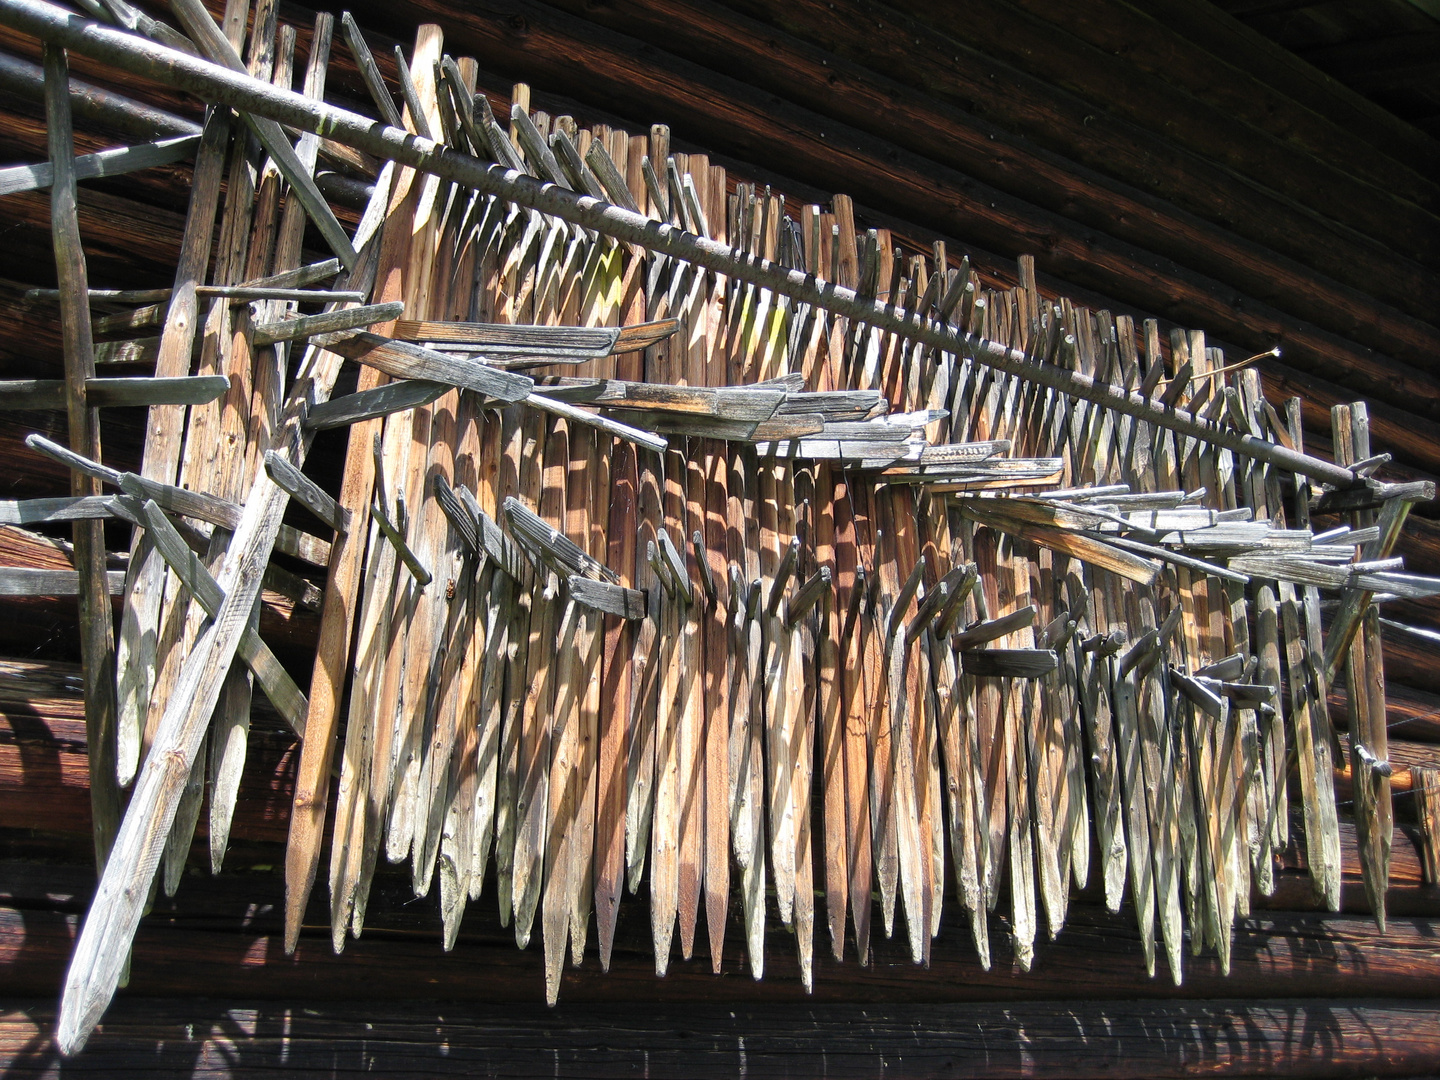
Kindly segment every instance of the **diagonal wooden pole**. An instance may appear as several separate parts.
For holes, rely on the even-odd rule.
[[[1355,487],[1358,478],[1347,468],[1155,402],[1137,393],[1056,365],[1029,359],[1022,350],[960,332],[946,324],[921,320],[878,300],[866,300],[850,290],[639,214],[484,161],[366,117],[280,89],[176,51],[81,18],[45,0],[0,0],[0,22],[141,76],[194,93],[203,98],[304,130],[560,219],[668,255],[935,348],[941,352],[974,356],[979,364],[1339,488]]]
[[[216,579],[224,598],[183,663],[115,840],[114,857],[108,862],[83,925],[66,978],[55,1036],[60,1053],[71,1056],[81,1050],[114,994],[186,784],[237,649],[246,632],[289,497],[262,470],[253,484]],[[314,347],[305,357],[284,405],[272,448],[297,468],[302,465],[313,435],[302,427],[308,405],[328,399],[342,361],[339,356]],[[374,246],[364,248],[352,280],[371,280]],[[362,236],[371,227],[373,215],[367,214],[359,231]],[[113,760],[108,767],[113,782]]]

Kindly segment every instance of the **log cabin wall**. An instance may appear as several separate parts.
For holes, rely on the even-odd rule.
[[[448,51],[479,60],[479,85],[506,116],[513,82],[533,85],[535,107],[639,131],[668,123],[677,150],[706,150],[735,177],[770,185],[796,203],[853,195],[857,218],[921,252],[941,238],[994,285],[1015,285],[1017,256],[1034,254],[1041,292],[1173,325],[1205,328],[1233,361],[1280,346],[1260,362],[1269,398],[1305,397],[1308,447],[1329,447],[1330,405],[1366,400],[1375,451],[1392,453],[1391,479],[1429,479],[1440,473],[1440,184],[1440,145],[1210,5],[1169,0],[988,3],[648,0],[470,5],[393,0],[352,6],[387,76],[423,21],[443,24]],[[1064,934],[1038,946],[1034,972],[1016,971],[998,931],[993,969],[981,972],[957,911],[947,910],[927,968],[913,965],[901,943],[878,940],[868,968],[817,961],[814,994],[806,995],[785,949],[756,983],[733,944],[718,980],[702,953],[655,978],[642,906],[623,907],[611,971],[567,969],[558,1007],[546,1010],[539,950],[518,951],[488,909],[471,913],[453,953],[440,952],[438,914],[413,904],[400,874],[377,879],[367,935],[334,958],[320,895],[295,958],[281,951],[282,862],[298,748],[280,721],[259,708],[225,874],[208,877],[203,826],[186,886],[142,923],[129,982],[88,1051],[64,1070],[242,1076],[271,1070],[441,1073],[537,1069],[572,1075],[725,1073],[1179,1075],[1199,1062],[1219,1074],[1422,1075],[1440,1068],[1436,885],[1426,875],[1404,770],[1440,759],[1440,609],[1424,601],[1389,607],[1383,627],[1398,811],[1388,933],[1376,932],[1360,882],[1353,827],[1342,824],[1345,881],[1339,914],[1319,910],[1297,852],[1238,927],[1229,977],[1210,954],[1191,960],[1183,986],[1146,976],[1133,917],[1106,915],[1097,889],[1076,898]],[[0,743],[0,1057],[15,1076],[60,1074],[46,1040],[58,987],[94,879],[74,600],[4,600]],[[172,282],[189,194],[189,163],[81,184],[80,221],[93,287],[164,287]],[[55,284],[46,193],[1,196],[0,376],[47,379],[63,370],[54,310],[23,299],[26,288]],[[155,107],[155,117],[77,108],[78,152],[199,127],[196,102],[75,59],[73,73]],[[11,499],[65,491],[65,474],[23,445],[24,434],[63,432],[63,413],[2,413],[0,425]],[[1,64],[0,158],[44,160],[45,114],[23,64]],[[300,678],[314,653],[318,616],[302,597],[266,593],[260,633]],[[1440,526],[1422,505],[1397,548],[1413,571],[1440,572]],[[107,463],[137,468],[145,416],[112,409],[103,428]],[[30,567],[67,568],[65,552],[0,528],[0,562]],[[337,49],[328,96],[341,105],[366,101],[349,54]],[[345,443],[318,441],[309,472],[335,490]],[[0,51],[38,65],[35,42],[0,30]],[[280,5],[303,53],[314,9]],[[1347,705],[1343,685],[1331,693],[1337,727]]]

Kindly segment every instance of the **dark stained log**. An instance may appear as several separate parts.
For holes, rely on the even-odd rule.
[[[104,86],[78,78],[72,78],[70,89],[73,114],[82,127],[98,127],[139,139],[150,139],[170,135],[199,134],[200,111],[194,101],[165,88],[152,85],[127,87],[123,93],[109,88],[119,82],[114,73],[82,57],[76,57],[72,72],[84,75],[98,75],[108,85]],[[38,100],[40,68],[30,57],[39,57],[39,49],[34,41],[7,28],[0,29],[0,87],[20,98]],[[145,95],[143,103],[131,95],[136,93]]]
[[[1159,198],[1081,166],[907,86],[705,0],[613,0],[598,8],[581,0],[561,0],[560,6],[771,90],[799,104],[861,128],[1094,229],[1169,258],[1288,313],[1423,368],[1434,364],[1440,329],[1379,303],[1362,291],[1329,282],[1308,268],[1173,206]]]
[[[1428,692],[1440,694],[1440,666],[1436,662],[1436,651],[1440,644],[1440,634],[1434,631],[1426,632],[1421,628],[1412,628],[1388,621],[1382,605],[1381,614],[1384,664],[1387,683],[1397,681]]]
[[[178,256],[183,216],[172,211],[142,204],[92,187],[86,187],[79,190],[78,203],[79,222],[88,260],[94,267],[93,279],[98,283],[126,280],[137,271],[159,275],[167,268],[172,272]],[[16,229],[48,229],[48,192],[28,192],[0,200],[0,226],[9,232]]]
[[[910,83],[915,87],[1076,161],[1147,191],[1351,285],[1381,297],[1417,317],[1433,321],[1435,315],[1422,301],[1433,275],[1416,264],[1400,260],[1381,243],[1329,222],[1324,217],[1239,177],[1204,156],[1183,150],[1153,133],[1012,67],[981,49],[940,38],[930,24],[868,0],[798,0],[782,6],[769,6],[761,0],[726,0],[729,6],[743,10],[843,57]],[[506,39],[518,48],[539,29],[538,19],[527,11],[524,36],[511,32]]]
[[[1234,120],[1266,132],[1297,150],[1305,151],[1381,186],[1391,185],[1398,174],[1406,179],[1390,189],[1410,199],[1402,190],[1424,192],[1435,210],[1433,182],[1417,178],[1433,176],[1433,167],[1419,168],[1385,152],[1384,139],[1368,133],[1376,124],[1351,132],[1334,118],[1343,106],[1339,99],[1328,103],[1330,108],[1318,111],[1269,83],[1275,63],[1247,69],[1232,47],[1217,49],[1197,48],[1197,40],[1175,23],[1147,10],[1144,2],[1134,5],[1117,0],[1085,0],[1065,5],[1063,29],[1102,52],[1225,113]],[[1051,22],[1056,11],[1037,0],[1013,0],[1013,5]],[[1382,127],[1394,128],[1394,117],[1389,117]]]
[[[1413,740],[1430,744],[1440,743],[1440,695],[1387,680],[1386,700],[1389,731],[1392,738]],[[1348,696],[1345,685],[1331,687],[1328,699],[1332,721],[1339,727],[1348,719]]]
[[[1169,27],[1200,50],[1226,59],[1234,66],[1253,73],[1292,100],[1325,117],[1412,168],[1433,175],[1440,171],[1440,144],[1396,116],[1330,78],[1283,47],[1227,14],[1223,5],[1196,4],[1186,0],[1135,0],[1134,7]]]
[[[1440,389],[1425,375],[1220,286],[1212,280],[1158,256],[1075,227],[1065,219],[905,151],[877,137],[776,99],[741,81],[541,5],[517,0],[516,10],[524,13],[524,35],[478,12],[455,12],[447,25],[452,42],[490,62],[513,67],[521,56],[530,75],[573,90],[574,71],[584,70],[587,94],[624,113],[655,116],[657,108],[675,128],[739,157],[770,162],[809,180],[847,191],[863,202],[920,217],[934,227],[1002,252],[1036,251],[1039,264],[1051,273],[1189,324],[1203,326],[1258,352],[1282,340],[1289,360],[1376,398],[1440,417]],[[389,7],[398,19],[439,17],[423,0],[405,0]]]
[[[397,1006],[380,1014],[366,1006],[235,1003],[121,998],[81,1057],[61,1063],[47,1042],[54,1009],[48,1001],[16,999],[0,1011],[0,1060],[13,1062],[7,1076],[19,1079],[141,1073],[153,1077],[238,1078],[283,1073],[294,1078],[382,1075],[395,1078],[495,1075],[515,1077],[792,1077],[822,1072],[831,1077],[915,1076],[1171,1078],[1203,1074],[1211,1076],[1413,1076],[1434,1067],[1434,1048],[1428,1036],[1440,1019],[1440,1009],[1432,1000],[1292,999],[1246,1003],[1058,1002],[1049,1004],[880,1007],[836,1006],[819,1013],[802,1005],[759,1008],[661,1006],[643,1011],[612,1005],[511,1006],[504,1011]]]
[[[1400,252],[1434,265],[1440,234],[1433,216],[1440,193],[1432,181],[1404,168],[1356,181],[1363,169],[1274,137],[1238,119],[1232,112],[1201,100],[1136,66],[1126,54],[1097,48],[1068,32],[1070,15],[1051,8],[1050,21],[1028,15],[1007,2],[894,0],[894,6],[937,29],[937,46],[950,26],[964,25],[963,40],[1143,128],[1154,138],[1159,135],[1304,205],[1312,206],[1333,220],[1381,240]],[[1410,226],[1431,232],[1430,236],[1407,240],[1401,233]],[[1130,18],[1115,24],[1129,31]],[[1139,41],[1131,41],[1132,48],[1145,48]]]

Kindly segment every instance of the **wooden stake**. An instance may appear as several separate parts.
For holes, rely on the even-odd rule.
[[[61,296],[61,322],[66,374],[66,404],[70,446],[97,461],[101,455],[98,411],[85,402],[84,383],[95,374],[85,257],[78,226],[67,56],[61,47],[46,44],[44,52],[46,114],[49,151],[54,170],[51,198],[51,229]],[[85,518],[74,523],[75,562],[80,576],[80,625],[92,817],[97,871],[104,872],[119,823],[121,810],[116,771],[115,643],[106,572],[103,520]],[[97,480],[72,472],[71,495],[82,497],[100,494]]]

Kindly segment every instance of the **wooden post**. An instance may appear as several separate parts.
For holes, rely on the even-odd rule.
[[[52,192],[52,234],[60,293],[61,327],[65,362],[66,406],[71,448],[95,460],[101,456],[98,410],[86,403],[85,382],[95,374],[86,264],[78,226],[76,181],[73,169],[74,153],[66,52],[61,47],[48,44],[44,48],[45,95],[49,153],[54,169]],[[115,766],[116,745],[115,644],[106,572],[103,519],[77,520],[73,527],[76,566],[80,576],[79,608],[90,785],[97,871],[103,870],[119,824],[121,806]],[[72,471],[71,494],[77,496],[100,495],[100,482],[92,477]]]

